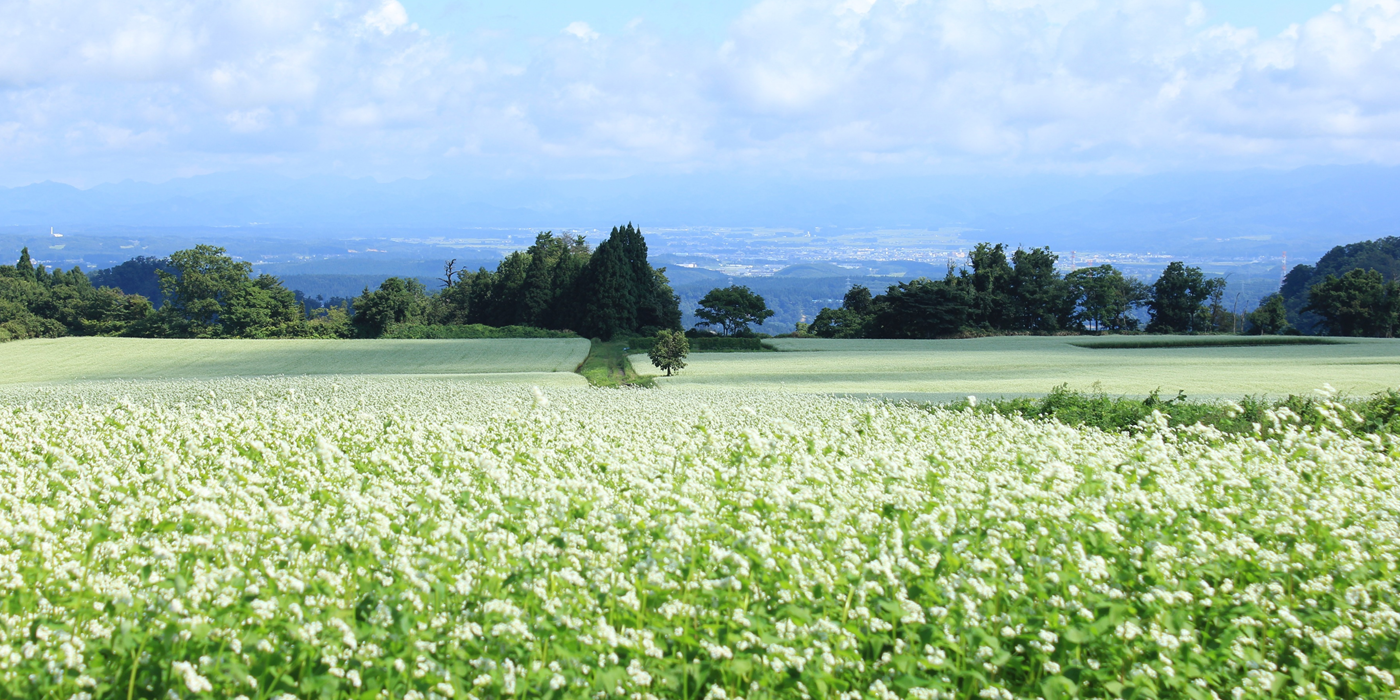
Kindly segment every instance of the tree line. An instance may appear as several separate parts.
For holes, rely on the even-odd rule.
[[[1264,300],[1260,309],[1267,308],[1269,327],[1308,333],[1323,333],[1336,336],[1357,336],[1393,337],[1400,323],[1400,251],[1400,237],[1389,237],[1335,246],[1314,265],[1297,265],[1288,271],[1279,293]]]
[[[88,277],[80,268],[51,270],[33,262],[26,247],[15,266],[0,265],[0,341],[66,335],[123,335],[143,337],[236,338],[453,337],[454,330],[477,326],[580,334],[586,337],[649,336],[681,329],[680,303],[662,269],[651,267],[641,230],[630,224],[616,228],[593,250],[582,237],[541,233],[529,249],[509,254],[494,270],[460,271],[448,261],[440,289],[431,291],[415,279],[391,278],[353,299],[320,305],[287,288],[272,275],[254,275],[251,264],[233,259],[221,248],[201,244],[163,259],[140,257]],[[1010,251],[1002,244],[979,243],[970,253],[968,265],[936,280],[924,278],[894,284],[878,296],[862,285],[848,290],[839,308],[823,308],[806,332],[834,338],[931,338],[1014,332],[1146,331],[1163,333],[1246,332],[1267,334],[1307,332],[1393,337],[1400,319],[1400,240],[1394,237],[1337,247],[1314,266],[1295,266],[1279,293],[1266,297],[1255,311],[1242,318],[1223,308],[1224,281],[1180,262],[1171,262],[1152,285],[1125,276],[1110,264],[1059,273],[1056,254],[1046,248]],[[701,300],[697,315],[705,326],[726,335],[742,335],[772,315],[760,296],[738,286],[714,289]],[[1147,324],[1140,322],[1138,310],[1147,310]]]
[[[807,329],[814,335],[839,338],[934,338],[1006,332],[1055,333],[1065,331],[1145,331],[1165,333],[1195,333],[1231,330],[1237,319],[1223,307],[1224,279],[1206,277],[1200,269],[1173,261],[1152,285],[1126,276],[1109,264],[1061,273],[1055,268],[1059,257],[1048,248],[1018,249],[1009,254],[1004,244],[979,243],[969,254],[969,264],[959,269],[950,268],[943,279],[922,278],[892,285],[882,294],[873,297],[869,289],[858,285],[847,292],[840,309],[824,308]],[[1151,318],[1144,329],[1135,310],[1146,307]]]
[[[274,275],[254,275],[251,263],[232,259],[223,248],[201,244],[163,259],[141,257],[89,276],[79,268],[51,271],[33,262],[26,247],[15,266],[0,266],[0,341],[68,335],[121,335],[142,337],[219,338],[379,337],[397,330],[414,336],[414,326],[482,324],[488,326],[524,326],[608,338],[621,334],[653,335],[661,329],[680,329],[679,299],[672,291],[662,269],[651,268],[641,230],[630,224],[614,228],[608,238],[591,251],[583,238],[541,232],[530,249],[508,255],[495,270],[459,271],[447,263],[441,289],[431,293],[415,279],[391,278],[351,300],[322,306],[287,288]],[[125,294],[116,284],[147,294]]]
[[[630,224],[613,228],[607,239],[591,251],[583,237],[540,232],[530,249],[511,253],[494,270],[456,271],[454,261],[446,263],[441,290],[432,294],[417,280],[390,278],[373,291],[367,289],[353,301],[355,329],[363,337],[379,337],[397,326],[444,326],[478,324],[496,327],[521,326],[560,331],[572,331],[588,337],[610,338],[622,334],[653,335],[661,329],[681,329],[680,301],[667,280],[664,270],[649,265],[646,241],[639,229]]]
[[[1056,269],[1058,256],[1047,248],[1017,249],[1009,255],[1003,244],[980,243],[969,253],[969,265],[956,270],[951,266],[943,279],[922,278],[892,285],[882,294],[873,295],[867,287],[855,286],[846,293],[840,308],[824,308],[806,330],[814,335],[832,338],[942,338],[994,333],[1112,332],[1143,330],[1150,333],[1294,333],[1306,331],[1289,322],[1287,304],[1283,293],[1267,296],[1256,310],[1242,317],[1224,307],[1225,279],[1207,277],[1199,268],[1172,261],[1152,284],[1127,277],[1109,264],[1061,273]],[[1393,337],[1400,314],[1400,284],[1374,269],[1353,268],[1340,274],[1314,275],[1298,310],[1316,315],[1320,331],[1332,335]],[[1137,310],[1146,310],[1147,324],[1142,324]]]

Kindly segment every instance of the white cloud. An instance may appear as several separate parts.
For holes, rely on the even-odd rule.
[[[265,107],[260,107],[256,109],[245,111],[234,111],[227,114],[224,119],[234,133],[254,133],[262,131],[268,127],[273,116],[271,110]]]
[[[408,24],[408,15],[406,10],[397,0],[385,0],[380,7],[367,13],[363,17],[365,24],[369,27],[377,30],[382,34],[387,35]]]
[[[590,27],[588,23],[581,21],[574,21],[564,28],[563,32],[574,36],[585,41],[590,41],[599,38],[600,35]]]
[[[0,0],[0,147],[13,177],[151,177],[272,160],[304,171],[335,169],[392,176],[463,167],[560,174],[623,173],[661,169],[722,169],[739,165],[870,174],[930,168],[1140,170],[1201,166],[1287,165],[1360,160],[1400,163],[1400,1],[1355,0],[1263,39],[1252,29],[1205,23],[1209,1],[1161,0],[761,0],[735,19],[722,46],[661,39],[640,23],[613,37],[580,20],[534,43],[530,60],[511,64],[488,35],[457,48],[420,30],[398,0]],[[140,154],[140,158],[104,161],[98,174],[92,153]]]

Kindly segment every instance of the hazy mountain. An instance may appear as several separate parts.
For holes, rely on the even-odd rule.
[[[1374,166],[1326,166],[1284,171],[1258,170],[1121,177],[1091,176],[951,177],[840,181],[698,175],[607,180],[400,180],[386,183],[330,176],[295,179],[257,173],[207,175],[154,184],[128,181],[81,189],[50,182],[0,190],[0,227],[71,227],[125,234],[125,228],[218,228],[224,239],[263,234],[271,227],[287,238],[330,239],[429,229],[435,235],[462,229],[603,229],[633,220],[646,230],[717,227],[820,230],[822,238],[888,229],[960,232],[961,238],[1066,249],[1236,256],[1289,252],[1300,259],[1318,256],[1334,245],[1400,231],[1400,169]],[[879,235],[860,239],[879,246]]]

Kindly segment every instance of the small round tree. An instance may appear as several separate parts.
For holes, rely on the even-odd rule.
[[[662,330],[658,332],[656,341],[649,350],[648,355],[654,365],[659,369],[665,370],[667,376],[672,376],[673,372],[685,367],[684,358],[688,355],[689,349],[688,340],[682,331]]]

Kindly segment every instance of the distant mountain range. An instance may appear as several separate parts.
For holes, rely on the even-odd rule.
[[[954,232],[963,239],[1107,252],[1211,255],[1218,257],[1276,255],[1285,249],[1298,259],[1315,259],[1336,244],[1396,234],[1400,226],[1400,168],[1369,166],[1321,166],[1293,170],[1115,176],[944,177],[846,181],[776,179],[706,175],[631,178],[619,180],[471,180],[440,178],[388,182],[327,176],[296,179],[258,173],[215,174],[152,184],[127,181],[82,189],[50,182],[0,190],[0,227],[65,227],[123,236],[131,226],[177,236],[176,229],[219,229],[228,240],[278,229],[282,235],[322,239],[373,236],[386,231],[483,229],[603,229],[632,220],[645,228],[776,228],[821,231],[823,238],[892,229]]]

